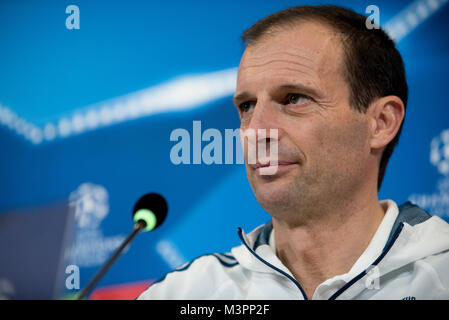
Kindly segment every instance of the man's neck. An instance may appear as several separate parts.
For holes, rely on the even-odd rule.
[[[276,247],[276,254],[302,286],[308,298],[312,297],[318,285],[328,279],[334,276],[347,273],[365,250],[374,235],[384,216],[385,212],[376,197],[375,201],[363,204],[347,206],[342,206],[338,208],[327,208],[327,213],[320,212],[320,219],[312,219],[301,224],[296,223],[293,225],[278,218],[273,218],[273,224]]]

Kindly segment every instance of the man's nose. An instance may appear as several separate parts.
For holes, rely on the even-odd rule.
[[[276,109],[276,105],[270,105],[270,103],[265,103],[259,100],[254,107],[250,118],[245,129],[241,133],[242,143],[244,147],[247,163],[254,164],[258,161],[266,161],[267,157],[269,157],[270,161],[277,162],[278,156],[278,143],[282,135],[279,127],[281,114]]]
[[[264,139],[268,141],[271,139],[270,135],[273,129],[280,131],[279,120],[279,115],[274,106],[266,102],[262,101],[258,101],[255,106],[250,120],[247,127],[244,129],[252,129],[257,135],[257,141]],[[279,135],[275,138],[278,139]]]

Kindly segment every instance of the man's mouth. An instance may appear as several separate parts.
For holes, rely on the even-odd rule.
[[[263,175],[272,175],[276,174],[277,170],[280,169],[290,166],[298,164],[297,162],[289,161],[261,161],[263,162],[258,162],[254,164],[250,164],[250,167],[258,173],[258,174]]]
[[[274,161],[272,162],[268,161],[264,161],[262,162],[258,162],[255,164],[250,164],[250,166],[254,169],[263,168],[273,166],[279,166],[277,167],[287,166],[295,164],[297,164],[297,162],[285,161]]]

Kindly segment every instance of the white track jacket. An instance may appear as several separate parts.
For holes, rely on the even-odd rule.
[[[398,207],[393,200],[385,200],[380,203],[387,209],[384,218],[368,246],[347,274],[334,276],[320,284],[316,289],[311,299],[401,299],[405,300],[426,299],[449,299],[449,224],[437,216],[431,216],[419,207],[408,202]],[[271,221],[248,234],[239,229],[238,234],[242,242],[240,246],[233,248],[230,253],[204,255],[180,267],[154,283],[137,298],[140,299],[263,299],[307,299],[301,286],[275,254],[274,232]]]

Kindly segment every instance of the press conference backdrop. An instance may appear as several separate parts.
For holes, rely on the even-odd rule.
[[[318,1],[102,1],[0,1],[0,297],[7,299],[57,299],[70,297],[84,286],[132,229],[131,211],[136,200],[146,192],[157,192],[165,196],[169,205],[169,214],[163,226],[153,232],[140,234],[101,281],[90,298],[133,298],[153,281],[186,262],[205,253],[224,252],[239,244],[236,228],[241,226],[247,232],[271,218],[258,204],[247,181],[244,165],[237,163],[238,145],[225,150],[226,129],[239,129],[238,115],[231,102],[240,57],[243,50],[239,35],[260,18],[281,9],[300,4],[318,4]],[[449,64],[449,6],[442,0],[402,1],[358,1],[331,1],[370,16],[374,11],[366,11],[369,5],[377,6],[381,23],[396,40],[405,61],[410,97],[402,136],[389,165],[379,197],[399,202],[411,201],[449,221],[449,114],[447,103]],[[179,138],[169,139],[178,127],[190,135],[190,165],[176,164],[170,156]],[[222,162],[209,164],[200,157],[195,165],[195,143],[204,151],[212,142],[201,136],[209,128],[218,142],[217,131],[222,137],[222,148],[214,150]],[[233,164],[225,164],[225,155],[234,152]]]

